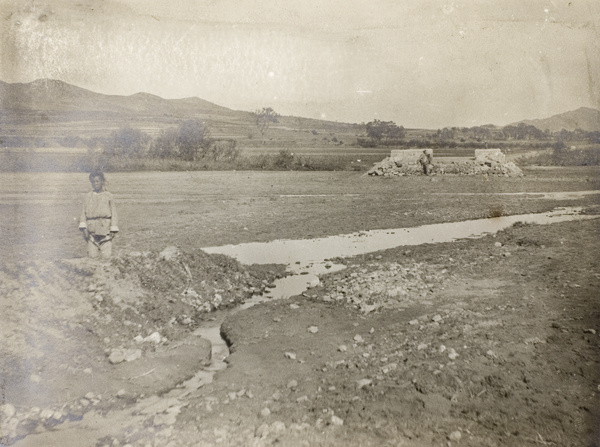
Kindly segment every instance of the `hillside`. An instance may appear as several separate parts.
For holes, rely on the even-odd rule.
[[[595,131],[600,131],[600,110],[586,107],[582,107],[576,110],[563,113],[543,119],[539,119],[523,120],[512,125],[522,123],[534,126],[541,130],[549,130],[552,132],[557,132],[563,129],[573,131],[578,128],[582,130],[590,132]]]
[[[247,111],[238,111],[226,108],[198,98],[166,99],[146,93],[138,93],[128,96],[106,95],[97,93],[56,80],[44,79],[28,83],[8,83],[0,81],[0,138],[17,138],[33,142],[37,146],[56,145],[56,140],[71,137],[86,139],[106,136],[113,130],[126,126],[134,127],[154,136],[163,129],[176,126],[184,120],[195,118],[207,123],[213,136],[222,138],[251,139],[259,137],[253,114]],[[314,140],[314,131],[334,133],[346,140],[361,132],[363,126],[295,117],[284,117],[278,123],[271,126],[269,138],[281,141],[296,141],[308,138]],[[298,133],[306,134],[299,137]]]

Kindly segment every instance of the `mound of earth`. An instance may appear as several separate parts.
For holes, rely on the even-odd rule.
[[[523,174],[520,168],[512,162],[494,160],[478,159],[457,159],[451,160],[444,160],[442,161],[434,159],[432,174],[438,174],[473,175],[485,175],[511,177],[521,177]],[[392,157],[388,157],[375,165],[368,171],[368,175],[379,176],[394,176],[417,175],[424,175],[422,167],[418,164],[414,163],[405,163],[399,162]]]
[[[184,251],[171,247],[161,252],[133,253],[113,259],[105,264],[86,259],[6,263],[0,266],[0,295],[2,299],[2,320],[0,338],[2,400],[0,404],[0,445],[10,444],[32,432],[47,429],[62,422],[80,418],[91,408],[99,410],[122,406],[144,394],[149,395],[167,390],[189,378],[211,359],[211,344],[192,332],[210,311],[242,303],[254,294],[261,294],[279,274],[274,266],[247,267],[224,255],[210,255],[200,251]]]

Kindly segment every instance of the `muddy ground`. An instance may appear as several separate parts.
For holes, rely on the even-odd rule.
[[[284,273],[281,266],[245,266],[222,256],[204,254],[192,247],[144,252],[122,249],[110,264],[98,265],[81,258],[3,262],[0,285],[2,298],[1,445],[147,446],[242,445],[358,445],[585,446],[598,445],[598,394],[600,390],[599,219],[542,226],[518,224],[495,235],[449,243],[397,248],[343,260],[346,269],[321,277],[321,284],[292,299],[275,301],[234,312],[253,294],[267,292]],[[399,219],[429,214],[432,221],[471,219],[479,196],[471,196],[462,210],[439,207],[392,210]],[[227,368],[210,373],[219,358],[210,355],[210,344],[197,330],[223,321],[220,332],[231,348]],[[506,198],[501,209],[537,210],[571,204],[573,200]],[[593,176],[564,176],[554,191],[598,189]],[[559,171],[531,175],[522,186],[549,184]],[[597,194],[577,201],[590,214],[600,213]],[[315,211],[303,206],[304,218],[320,216],[323,204],[315,203]],[[325,233],[316,217],[307,232]],[[435,190],[442,181],[452,190],[451,178],[432,183]],[[328,210],[335,215],[344,214],[331,203]],[[489,198],[478,205],[487,214]],[[178,229],[164,228],[167,235]],[[362,213],[357,218],[370,222]]]

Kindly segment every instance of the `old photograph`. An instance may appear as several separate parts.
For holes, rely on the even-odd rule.
[[[0,0],[0,447],[66,447],[343,446],[600,447],[600,3],[596,0],[303,0]]]

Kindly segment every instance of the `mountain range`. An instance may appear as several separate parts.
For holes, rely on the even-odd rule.
[[[541,130],[548,130],[552,132],[557,132],[563,129],[571,131],[579,129],[590,132],[596,131],[600,131],[600,110],[586,107],[582,107],[575,110],[559,114],[543,119],[535,119],[523,120],[513,124],[523,123],[528,125],[532,125]]]
[[[137,128],[154,136],[167,127],[177,126],[182,120],[196,118],[209,123],[212,135],[220,138],[259,139],[254,115],[250,112],[232,110],[198,98],[166,99],[147,93],[139,93],[128,96],[107,95],[96,93],[58,80],[42,79],[27,83],[7,83],[0,80],[0,137],[35,138],[49,140],[65,137],[91,138],[105,136],[111,131],[126,126]],[[270,129],[271,139],[288,142],[316,140],[315,135],[320,134],[318,140],[326,133],[349,142],[364,131],[364,124],[352,124],[288,116],[283,116]],[[543,119],[524,120],[519,122],[533,125],[542,130],[558,131],[562,129],[573,130],[577,128],[587,131],[600,131],[600,110],[582,107],[578,109]]]

